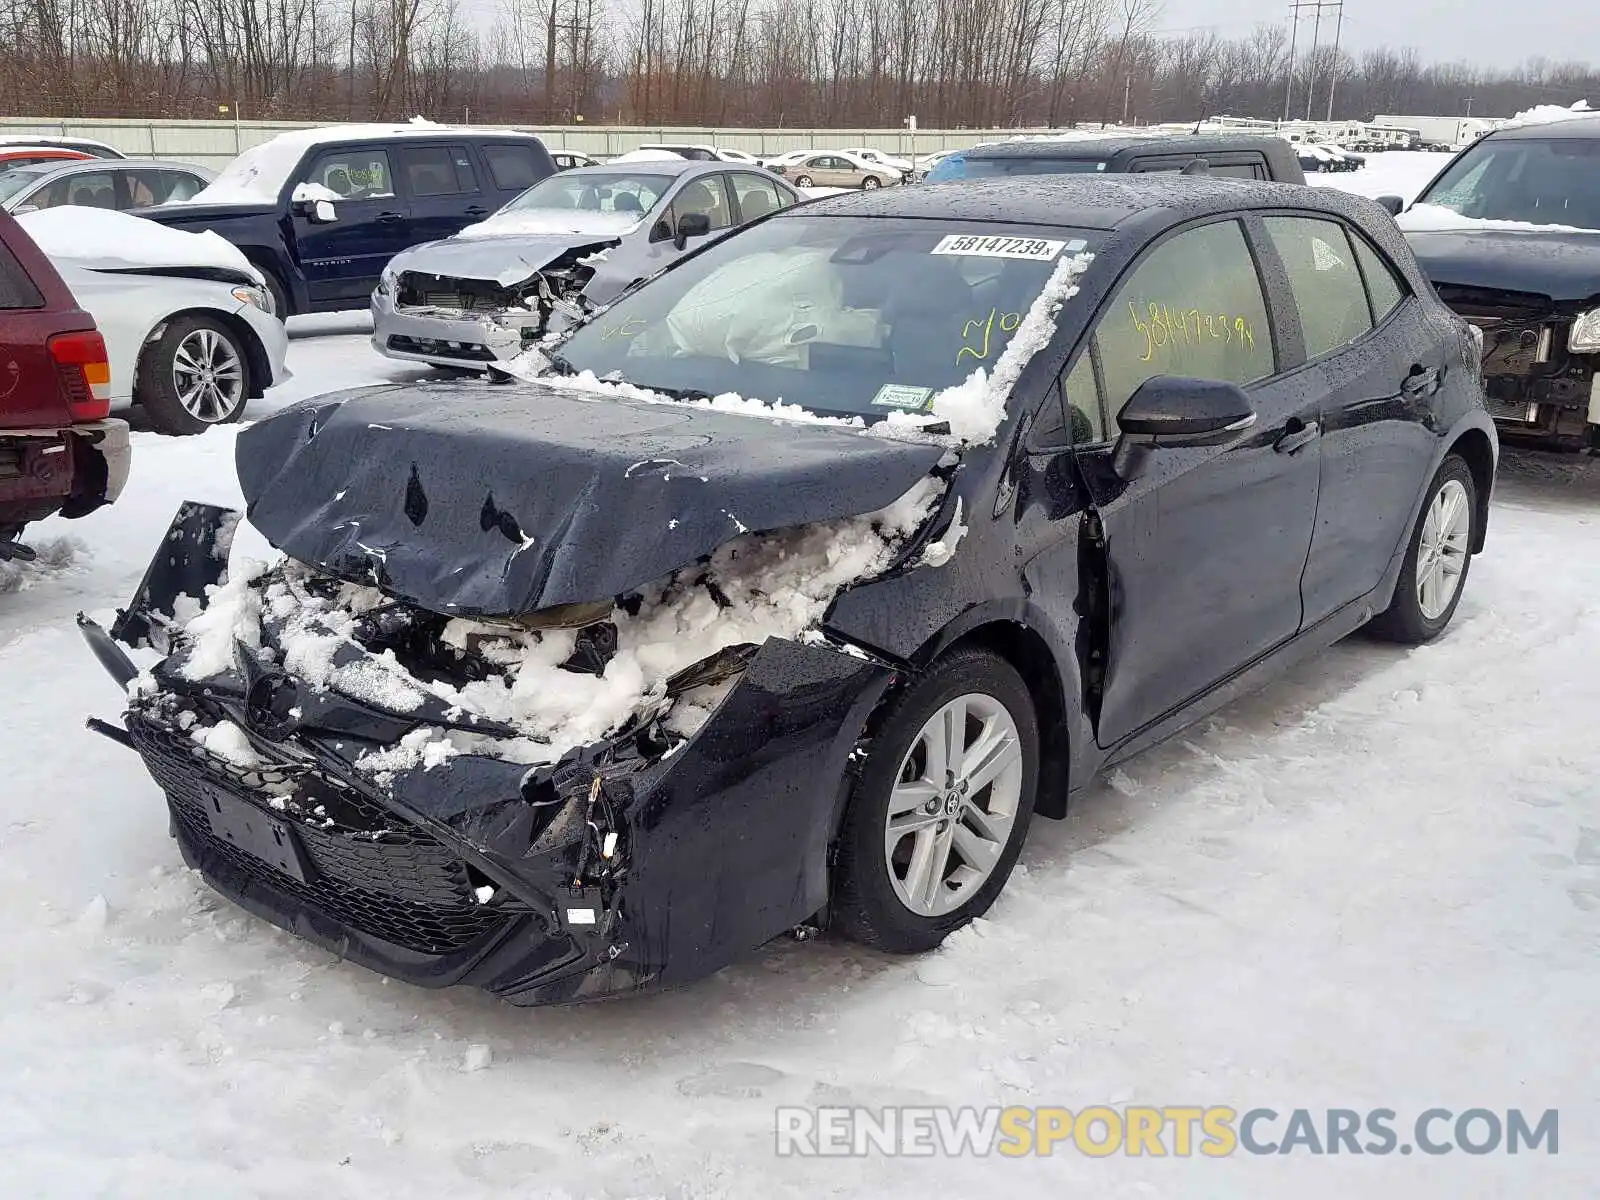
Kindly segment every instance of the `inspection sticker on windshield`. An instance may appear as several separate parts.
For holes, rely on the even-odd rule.
[[[1062,240],[1040,239],[1004,236],[962,235],[948,235],[940,240],[931,250],[932,254],[988,257],[1043,261],[1053,261],[1068,243]],[[1073,243],[1074,248],[1080,249],[1087,243],[1080,240]]]
[[[932,388],[892,384],[887,384],[880,388],[870,403],[874,406],[880,406],[914,410],[921,410],[933,394]]]

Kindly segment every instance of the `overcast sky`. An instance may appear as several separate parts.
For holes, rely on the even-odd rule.
[[[1508,68],[1539,54],[1551,60],[1600,60],[1600,17],[1593,0],[1519,0],[1514,5],[1502,0],[1455,0],[1447,6],[1431,0],[1346,0],[1341,46],[1356,52],[1381,45],[1417,47],[1425,61],[1468,61]],[[1221,36],[1241,36],[1258,22],[1286,22],[1289,14],[1289,0],[1167,0],[1157,28],[1168,30],[1214,27]],[[1312,10],[1302,10],[1301,47],[1310,47]],[[1321,41],[1331,43],[1333,11],[1325,10]]]

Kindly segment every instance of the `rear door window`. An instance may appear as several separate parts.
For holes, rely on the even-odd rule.
[[[1149,249],[1118,286],[1097,319],[1094,342],[1100,361],[1105,411],[1114,417],[1144,381],[1161,373],[1248,385],[1276,373],[1276,360],[1261,282],[1247,241],[1237,220],[1223,220],[1188,229]]]
[[[1271,241],[1285,265],[1303,333],[1307,359],[1315,359],[1359,339],[1372,329],[1372,319],[1362,278],[1344,226],[1336,221],[1305,217],[1270,216],[1263,219]]]
[[[494,187],[500,190],[522,192],[544,177],[532,146],[503,143],[480,146],[480,151],[488,168]]]
[[[411,195],[416,199],[469,193],[477,190],[468,155],[461,149],[444,145],[415,145],[398,148],[396,158]]]
[[[1407,293],[1406,287],[1397,271],[1388,260],[1359,234],[1351,233],[1356,255],[1368,292],[1374,324],[1381,323],[1401,302]]]
[[[740,221],[748,221],[785,206],[785,196],[772,181],[750,172],[735,172],[728,177],[737,198]]]
[[[204,180],[192,173],[168,169],[148,168],[121,172],[128,192],[128,202],[134,206],[150,206],[190,199],[206,186]]]

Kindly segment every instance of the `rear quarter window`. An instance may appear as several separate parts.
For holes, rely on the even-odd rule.
[[[1356,257],[1364,277],[1371,307],[1374,324],[1381,323],[1390,312],[1399,305],[1406,295],[1406,288],[1396,270],[1381,253],[1369,244],[1363,236],[1352,231],[1351,239],[1354,244]]]
[[[0,310],[38,309],[44,307],[44,298],[5,242],[0,242]]]

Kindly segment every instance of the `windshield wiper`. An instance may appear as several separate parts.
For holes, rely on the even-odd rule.
[[[576,370],[564,356],[558,353],[545,353],[546,360],[553,372],[559,375],[568,376],[577,374]]]

